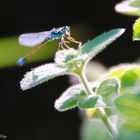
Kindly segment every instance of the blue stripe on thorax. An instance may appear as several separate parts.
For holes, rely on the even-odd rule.
[[[53,33],[53,31],[50,36],[52,38],[50,39],[55,39],[60,37],[64,34],[61,32],[57,33]]]

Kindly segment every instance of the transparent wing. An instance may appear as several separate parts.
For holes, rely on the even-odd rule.
[[[19,43],[24,46],[31,47],[33,47],[39,45],[45,41],[49,40],[49,37],[51,32],[49,31],[45,31],[45,32],[31,33],[23,34],[19,36]]]

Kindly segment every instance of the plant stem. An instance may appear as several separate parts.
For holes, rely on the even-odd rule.
[[[85,88],[85,89],[87,92],[87,94],[92,95],[94,94],[91,87],[90,87],[89,83],[86,78],[84,74],[81,72],[80,77],[80,79]]]
[[[115,138],[115,137],[117,133],[115,129],[113,127],[110,120],[109,119],[106,113],[107,112],[105,112],[103,107],[98,107],[96,110],[98,115],[100,118],[104,123],[109,132],[109,133],[114,140]],[[85,89],[86,90],[88,95],[94,95],[94,94],[91,87],[90,86],[90,85],[86,78],[84,72],[83,74],[83,70],[79,75],[82,83],[84,85]]]
[[[109,132],[113,139],[115,139],[117,133],[115,129],[113,127],[110,120],[109,119],[105,112],[103,107],[98,107],[96,110],[98,115],[102,120],[106,126]]]

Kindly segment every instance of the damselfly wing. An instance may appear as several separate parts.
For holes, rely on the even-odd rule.
[[[23,34],[19,36],[19,43],[24,46],[31,47],[37,46],[49,40],[49,37],[51,33],[51,31],[43,31],[45,32],[31,33]]]

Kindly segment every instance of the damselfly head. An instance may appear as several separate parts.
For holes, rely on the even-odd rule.
[[[69,26],[65,26],[63,27],[63,31],[65,35],[66,36],[70,36],[70,27]]]

